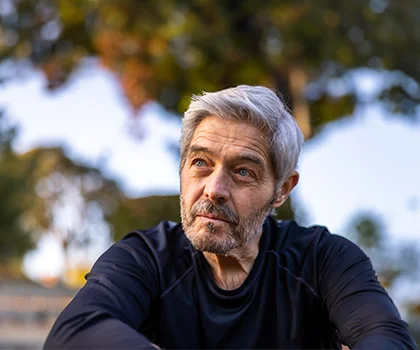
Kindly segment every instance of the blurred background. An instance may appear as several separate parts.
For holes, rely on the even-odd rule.
[[[359,244],[371,258],[379,279],[394,300],[416,339],[420,341],[420,2],[416,0],[292,0],[261,1],[205,0],[164,1],[108,0],[0,0],[0,348],[29,349],[40,348],[55,318],[84,283],[84,275],[103,251],[130,231],[151,226],[163,219],[179,221],[178,143],[182,115],[192,94],[216,90],[240,84],[263,85],[276,89],[293,113],[307,140],[299,165],[301,180],[290,200],[280,210],[279,219],[295,218],[302,225],[321,224]]]

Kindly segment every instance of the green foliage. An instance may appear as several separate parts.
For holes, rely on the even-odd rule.
[[[237,1],[229,0],[187,0],[180,2],[169,0],[163,2],[127,0],[120,1],[68,0],[49,1],[9,0],[9,11],[5,11],[0,18],[0,29],[3,39],[0,44],[0,60],[11,59],[15,61],[28,59],[45,72],[50,89],[60,87],[86,57],[98,57],[103,66],[115,73],[120,81],[122,90],[135,111],[150,99],[155,99],[168,108],[183,112],[192,93],[218,89],[243,83],[275,86],[285,95],[291,106],[299,94],[304,93],[305,81],[296,92],[292,88],[292,71],[297,68],[302,70],[309,83],[324,78],[341,78],[351,69],[362,67],[400,71],[412,79],[417,89],[420,78],[420,38],[417,31],[420,14],[420,3],[416,0],[397,1],[375,0],[356,0],[349,2],[326,0]],[[354,90],[349,90],[347,96],[334,97],[319,85],[315,100],[310,98],[313,109],[311,118],[317,128],[350,113],[354,102]],[[413,101],[418,104],[418,96],[384,91],[381,97],[392,102],[390,108],[414,113],[412,109],[404,109]],[[401,81],[391,88],[396,90],[405,84]]]
[[[380,246],[383,242],[383,229],[378,221],[377,223],[371,216],[360,215],[355,224],[355,228],[357,235],[357,242],[363,247],[370,249]]]
[[[11,258],[21,257],[25,252],[34,246],[34,242],[31,237],[29,232],[22,228],[19,222],[21,212],[19,202],[18,190],[21,185],[21,179],[4,173],[2,167],[3,159],[0,163],[0,195],[2,199],[0,203],[0,264]]]
[[[114,228],[114,239],[117,241],[130,232],[136,229],[146,229],[156,225],[163,220],[167,220],[175,222],[180,222],[179,196],[150,196],[152,197],[136,198],[126,198],[121,201],[118,208],[110,218],[110,222]]]
[[[89,246],[90,242],[86,240],[89,236],[86,228],[91,216],[95,217],[89,209],[95,206],[101,211],[104,221],[112,215],[122,194],[115,182],[104,177],[98,169],[76,163],[66,156],[62,148],[37,148],[23,154],[15,154],[11,146],[17,132],[17,128],[7,124],[4,115],[0,113],[0,195],[1,199],[0,204],[0,264],[20,258],[29,250],[33,248],[40,236],[46,232],[54,233],[62,244],[65,250],[70,246]],[[78,206],[77,202],[69,203],[68,194],[76,191],[81,199],[79,204],[83,219],[79,227],[63,231],[57,228],[56,217],[58,207],[68,204]]]
[[[319,99],[314,101],[310,101],[310,115],[314,117],[311,118],[311,124],[315,132],[320,130],[322,126],[339,119],[353,114],[354,106],[356,102],[354,96],[349,94],[341,97],[335,97],[324,95]]]
[[[16,127],[8,124],[5,117],[4,113],[0,112],[0,117],[0,215],[0,264],[7,260],[19,257],[29,249],[33,247],[34,243],[29,232],[22,227],[19,220],[21,212],[21,199],[19,193],[24,186],[25,179],[13,172],[16,160],[16,156],[13,152],[11,146],[17,131]]]

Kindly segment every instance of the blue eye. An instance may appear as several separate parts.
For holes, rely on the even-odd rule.
[[[238,172],[239,175],[244,177],[249,175],[249,174],[248,170],[244,169],[240,169]]]
[[[201,167],[205,165],[205,162],[203,160],[199,159],[198,159],[194,161],[194,165],[198,167]]]

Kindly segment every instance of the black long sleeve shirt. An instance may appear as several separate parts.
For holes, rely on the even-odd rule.
[[[192,247],[182,231],[181,225],[163,222],[152,229],[131,233],[101,256],[87,276],[87,282],[58,318],[45,343],[45,349],[88,348],[138,349],[151,348],[151,342],[163,348],[241,348],[314,349],[327,348],[340,349],[340,342],[356,349],[417,349],[415,344],[391,299],[378,282],[370,261],[357,246],[344,238],[331,234],[323,227],[302,228],[292,221],[277,221],[269,217],[264,224],[259,253],[250,274],[239,288],[227,291],[218,287],[203,254]]]

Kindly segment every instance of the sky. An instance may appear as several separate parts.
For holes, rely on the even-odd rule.
[[[168,150],[167,143],[177,143],[180,135],[181,118],[170,114],[154,102],[147,106],[136,124],[120,93],[119,88],[112,74],[93,64],[90,69],[80,72],[62,89],[54,93],[45,91],[43,75],[34,71],[0,86],[0,106],[6,110],[8,118],[20,126],[20,134],[14,146],[20,153],[39,146],[63,146],[69,156],[76,160],[99,166],[109,176],[117,180],[130,196],[142,196],[152,194],[173,194],[179,192],[178,167],[175,156]],[[303,222],[308,225],[317,224],[325,225],[333,232],[345,235],[352,219],[360,212],[370,212],[384,221],[390,239],[410,241],[420,245],[420,121],[415,124],[400,118],[390,117],[380,104],[369,104],[357,109],[355,116],[328,125],[323,131],[304,146],[299,163],[300,181],[292,196],[293,203],[301,203],[305,214]],[[24,262],[29,276],[52,275],[62,272],[63,264],[59,245],[47,234],[39,243],[38,250],[29,255]],[[359,79],[361,93],[370,93],[375,87],[371,79]],[[131,132],[137,127],[144,134],[141,140]]]

